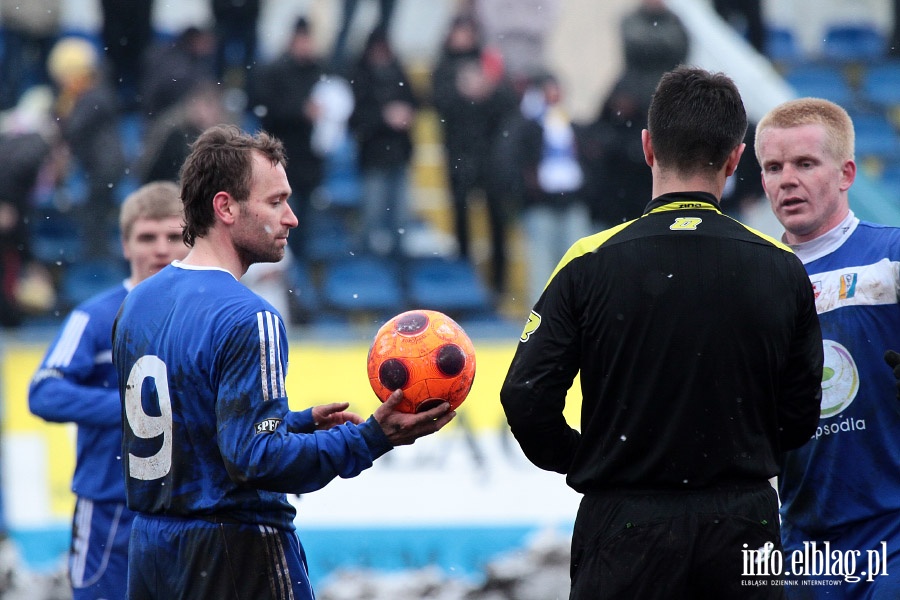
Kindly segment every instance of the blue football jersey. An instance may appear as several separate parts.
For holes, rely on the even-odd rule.
[[[882,358],[886,349],[900,349],[900,307],[897,300],[900,287],[900,229],[851,220],[822,238],[796,247],[812,282],[823,335],[824,352],[823,395],[820,422],[815,436],[804,446],[787,454],[779,484],[785,525],[816,535],[838,531],[855,522],[900,511],[900,404],[896,397],[895,377]]]
[[[126,285],[119,285],[88,300],[77,307],[67,318],[49,347],[29,386],[29,407],[32,413],[48,421],[64,423],[71,422],[77,425],[76,463],[71,489],[76,495],[96,501],[125,501],[125,493],[121,460],[122,426],[118,384],[111,354],[111,333],[115,317],[127,293]]]
[[[114,331],[113,356],[119,378],[124,420],[123,454],[128,506],[141,513],[190,517],[212,516],[293,530],[294,509],[284,494],[314,492],[337,476],[348,478],[358,474],[391,447],[374,418],[361,425],[347,424],[315,432],[310,409],[299,413],[289,411],[285,383],[289,352],[285,325],[277,310],[222,269],[193,267],[176,262],[135,287],[124,303]]]

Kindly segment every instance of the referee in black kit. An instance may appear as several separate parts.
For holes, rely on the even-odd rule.
[[[781,551],[777,497],[768,480],[779,473],[780,452],[803,445],[814,432],[818,422],[823,358],[821,334],[810,281],[801,263],[788,247],[722,214],[719,202],[726,180],[738,166],[748,122],[739,91],[726,75],[682,66],[663,75],[654,94],[641,142],[653,179],[653,198],[640,218],[577,241],[561,260],[532,311],[500,393],[511,430],[529,460],[540,468],[566,474],[567,484],[583,495],[573,531],[570,600],[636,599],[781,598],[784,594],[774,578],[749,573],[744,564],[748,550]],[[580,373],[582,400],[580,431],[568,425],[563,414],[567,390]]]

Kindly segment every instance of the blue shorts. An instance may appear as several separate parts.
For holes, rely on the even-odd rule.
[[[135,514],[122,503],[114,502],[98,502],[79,497],[76,502],[72,530],[72,541],[68,563],[69,577],[73,592],[73,600],[93,600],[97,598],[124,598],[127,584],[128,548],[132,521]]]
[[[815,582],[802,582],[785,588],[789,600],[900,600],[900,515],[893,513],[852,524],[826,536],[811,536],[787,523],[782,524],[782,532],[786,559],[796,552],[805,558],[818,550],[820,558],[828,557],[831,576],[811,574],[807,577],[800,576],[798,580],[809,579]]]
[[[295,532],[281,530],[268,526],[227,521],[212,521],[153,516],[139,514],[133,524],[129,553],[128,599],[133,600],[231,600],[315,600],[309,580],[305,553]]]

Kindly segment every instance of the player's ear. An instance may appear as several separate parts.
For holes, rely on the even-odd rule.
[[[726,177],[731,176],[736,170],[740,161],[740,159],[746,147],[746,143],[741,143],[730,153],[726,161]]]
[[[214,197],[212,201],[213,209],[216,219],[228,224],[233,223],[237,213],[237,203],[233,197],[226,192],[218,192]]]
[[[641,133],[642,145],[644,155],[646,164],[652,168],[655,161],[655,157],[652,145],[652,141],[648,129],[643,129]]]
[[[840,187],[841,191],[845,191],[850,188],[855,180],[857,169],[856,163],[852,160],[845,160],[841,166],[841,180]]]

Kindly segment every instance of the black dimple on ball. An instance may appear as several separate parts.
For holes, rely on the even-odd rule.
[[[403,335],[413,335],[422,331],[427,327],[429,320],[428,316],[424,313],[420,312],[411,312],[397,321],[395,328],[397,332]]]
[[[416,407],[415,412],[420,413],[425,412],[442,404],[447,400],[439,398],[432,398],[426,400],[422,402]]]
[[[383,362],[379,369],[379,379],[383,386],[392,391],[402,387],[407,383],[409,377],[409,373],[405,364],[400,360],[392,358]]]
[[[466,357],[462,349],[458,346],[454,344],[448,344],[439,348],[437,355],[437,367],[444,375],[451,376],[457,375],[465,368]]]

